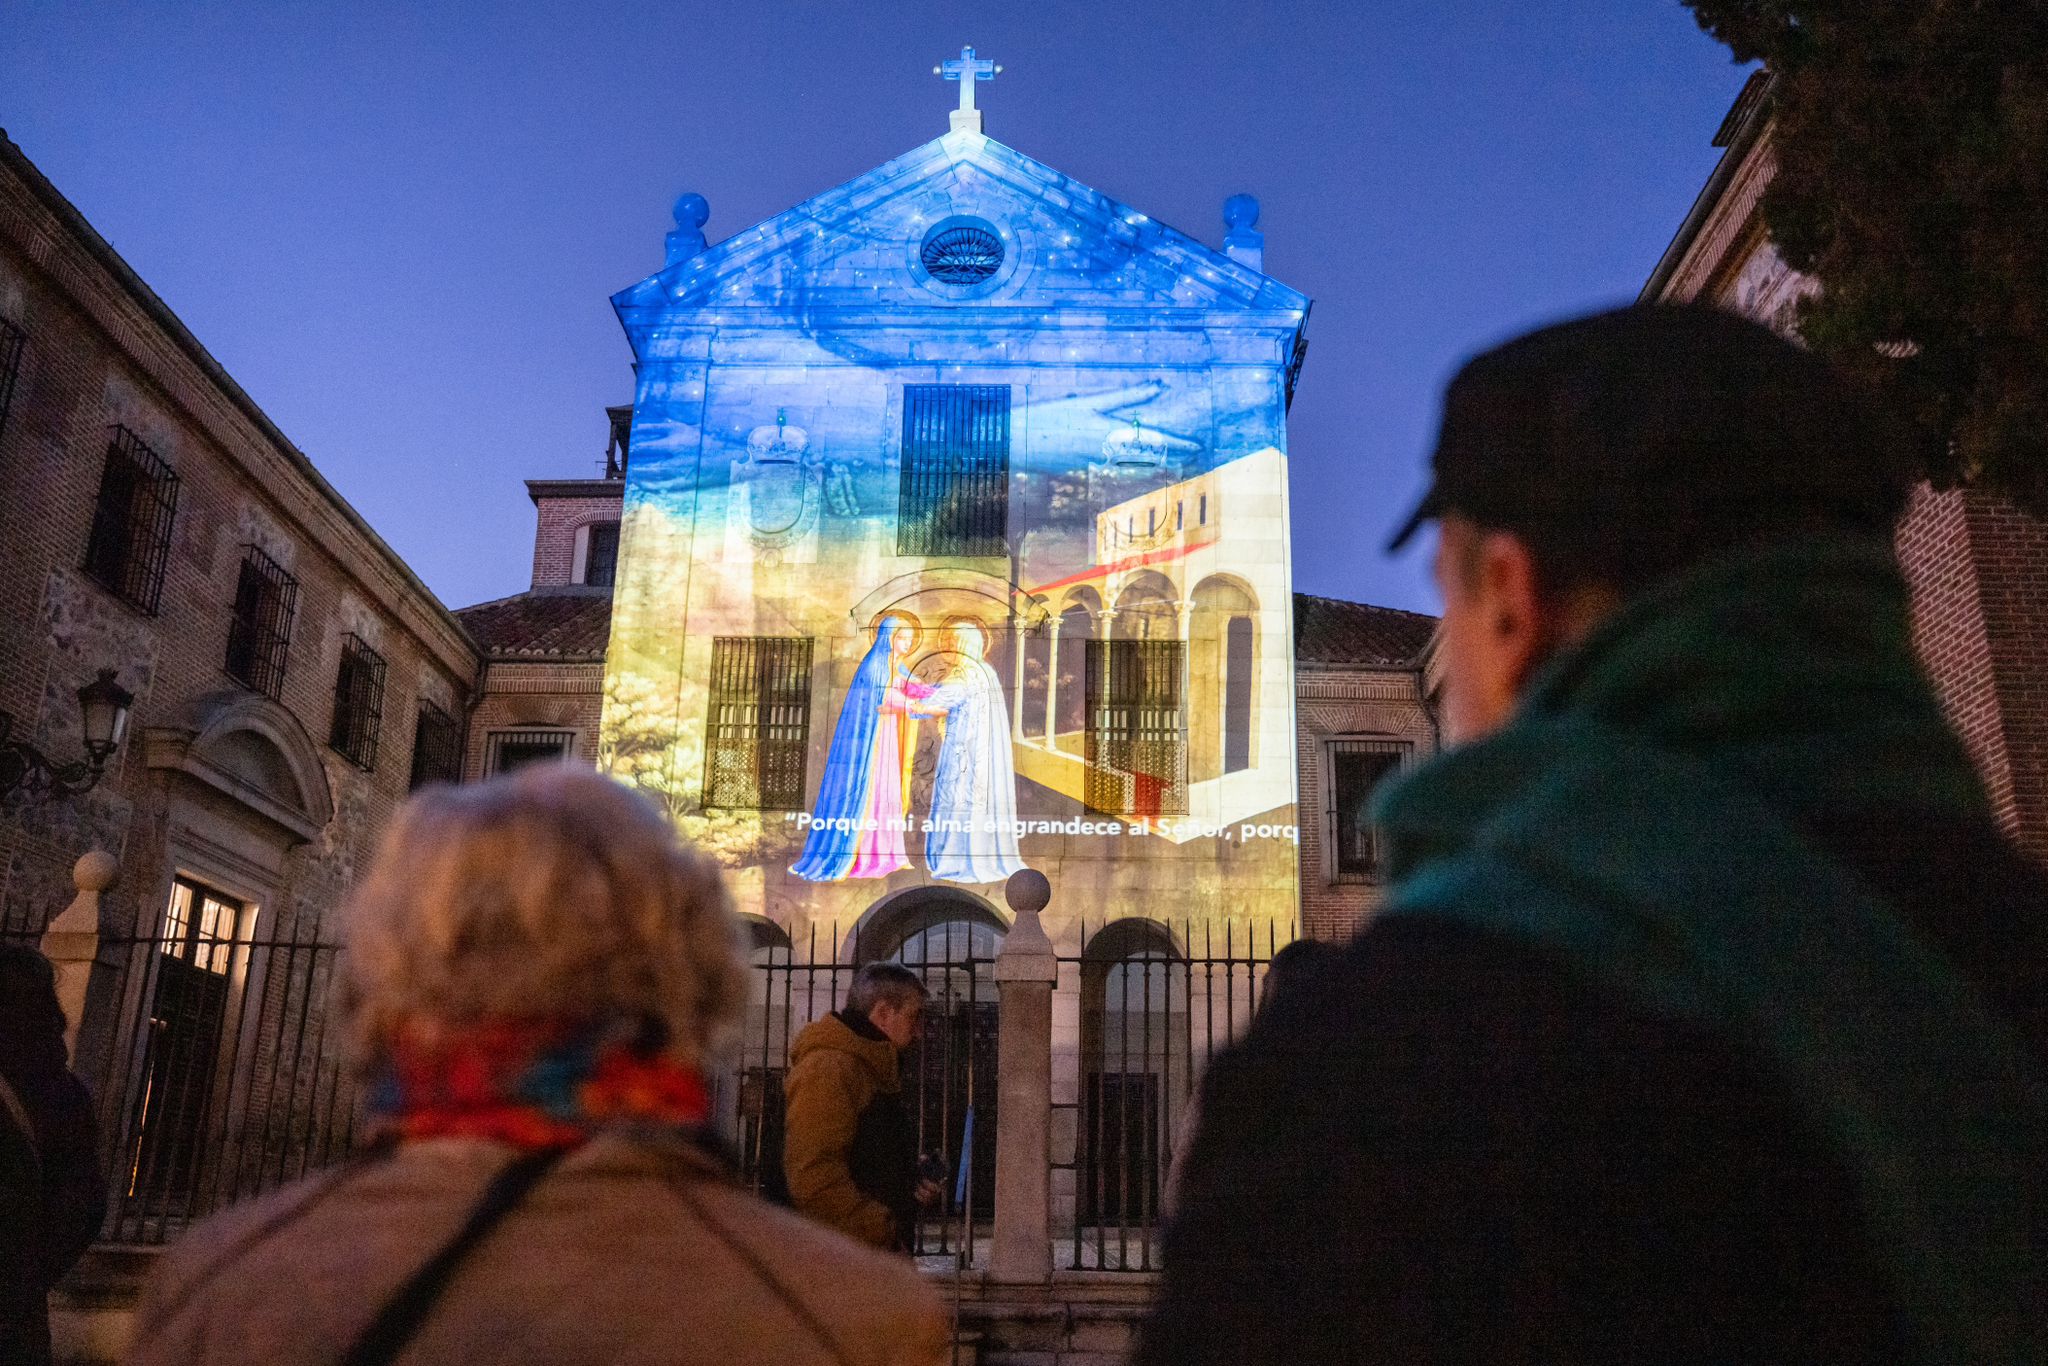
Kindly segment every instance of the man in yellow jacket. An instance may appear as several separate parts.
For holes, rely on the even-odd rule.
[[[937,1184],[919,1179],[916,1124],[903,1102],[898,1055],[920,1036],[927,992],[919,976],[897,964],[865,965],[856,975],[844,1007],[804,1028],[794,1043],[786,1083],[785,1173],[795,1209],[872,1247],[910,1252],[918,1208],[938,1198]]]

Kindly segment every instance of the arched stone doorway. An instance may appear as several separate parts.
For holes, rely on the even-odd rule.
[[[992,1216],[995,1186],[997,998],[992,967],[1009,925],[986,901],[962,889],[922,885],[897,892],[876,903],[857,925],[852,947],[855,963],[896,962],[919,974],[930,993],[920,1043],[903,1058],[905,1101],[918,1125],[920,1153],[944,1159],[950,1173],[945,1205],[955,1226],[961,1212],[951,1204],[963,1155],[972,1160],[968,1191],[972,1216],[978,1221]],[[973,1131],[971,1146],[965,1142],[971,1110]]]

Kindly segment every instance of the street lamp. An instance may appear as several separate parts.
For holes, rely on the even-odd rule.
[[[101,669],[96,679],[78,690],[86,757],[64,764],[55,764],[28,741],[10,739],[14,717],[0,710],[0,798],[24,792],[27,800],[63,799],[81,795],[95,785],[124,738],[133,695],[117,683],[114,669]]]

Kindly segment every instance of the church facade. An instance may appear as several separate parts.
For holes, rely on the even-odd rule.
[[[614,298],[639,363],[598,761],[661,798],[687,835],[721,859],[742,911],[801,939],[816,926],[869,927],[886,907],[947,904],[998,930],[1001,882],[1028,865],[1053,879],[1052,928],[1130,915],[1296,922],[1297,819],[1285,415],[1302,353],[1308,300],[1260,271],[1255,203],[1232,201],[1228,250],[1218,252],[984,136],[971,124],[707,250],[702,200],[684,197],[664,270]]]

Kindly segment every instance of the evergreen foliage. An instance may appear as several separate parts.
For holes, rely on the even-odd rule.
[[[1762,204],[1763,221],[1788,264],[1819,279],[1823,289],[1803,303],[1798,326],[1807,343],[1881,386],[1909,422],[1927,475],[1941,488],[1967,483],[2012,497],[2035,514],[2048,514],[2048,0],[1685,0],[1703,28],[1730,47],[1738,61],[1761,60],[1772,73],[1776,173]]]

